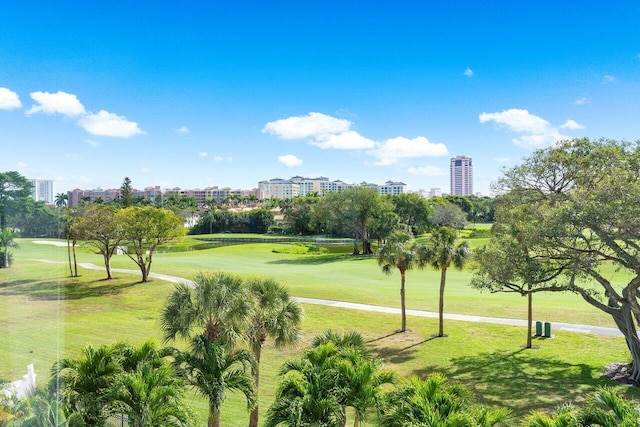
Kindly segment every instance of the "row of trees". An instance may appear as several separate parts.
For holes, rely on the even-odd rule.
[[[75,245],[80,241],[103,257],[108,280],[112,278],[111,265],[111,257],[120,249],[136,263],[142,274],[142,282],[146,282],[149,276],[154,254],[158,247],[184,235],[184,228],[182,219],[170,210],[149,206],[145,207],[133,206],[121,209],[111,205],[96,204],[87,206],[74,210],[67,210],[64,216],[64,229],[68,244],[69,267],[72,276],[78,276]]]

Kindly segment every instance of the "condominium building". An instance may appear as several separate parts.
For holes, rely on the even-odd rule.
[[[344,189],[356,186],[366,187],[376,189],[381,195],[390,194],[401,194],[405,192],[406,183],[389,181],[382,185],[371,183],[363,182],[359,184],[350,184],[339,180],[331,181],[327,177],[309,178],[296,176],[289,179],[283,179],[277,178],[259,182],[259,199],[267,199],[272,197],[279,198],[291,198],[299,195],[304,196],[314,193],[319,195],[323,195],[329,192],[342,192]]]
[[[43,201],[48,204],[54,204],[54,180],[29,179],[32,185],[32,196],[33,200],[38,201]]]
[[[473,195],[473,166],[471,157],[462,156],[451,158],[450,167],[450,195],[459,195],[466,196]]]

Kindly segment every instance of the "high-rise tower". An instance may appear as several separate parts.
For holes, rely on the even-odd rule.
[[[462,156],[458,156],[454,158],[451,158],[450,167],[450,195],[458,195],[467,196],[473,194],[473,166],[471,157]]]

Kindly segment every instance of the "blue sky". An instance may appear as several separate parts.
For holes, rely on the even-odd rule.
[[[535,148],[546,147],[563,138],[582,137],[640,140],[640,1],[515,2],[427,1],[270,1],[112,2],[21,1],[0,4],[0,171],[17,170],[29,178],[55,179],[57,193],[75,188],[118,187],[127,175],[137,189],[149,186],[200,188],[214,185],[250,189],[260,180],[298,175],[362,182],[404,181],[412,190],[440,187],[447,193],[449,157],[466,154],[474,159],[475,190],[488,195],[490,182],[498,178],[501,168],[517,164]]]

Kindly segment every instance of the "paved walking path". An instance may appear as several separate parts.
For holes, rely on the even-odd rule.
[[[397,308],[329,300],[299,297],[293,297],[297,301],[304,304],[326,305],[332,307],[393,314],[400,314],[401,310]],[[552,322],[552,331],[557,330],[579,333],[588,333],[605,336],[622,336],[621,332],[615,328],[576,324]],[[457,314],[449,314],[445,313],[443,318],[460,321],[486,323],[527,327],[526,320],[519,319],[499,318]],[[174,283],[187,283],[193,285],[192,281],[183,278],[151,272],[150,277]],[[417,310],[406,310],[406,314],[410,316],[432,318],[437,318],[439,313]],[[104,269],[104,267],[89,263],[79,263],[78,265],[84,268],[98,270]],[[112,272],[117,272],[131,274],[141,274],[136,270],[112,268]]]

